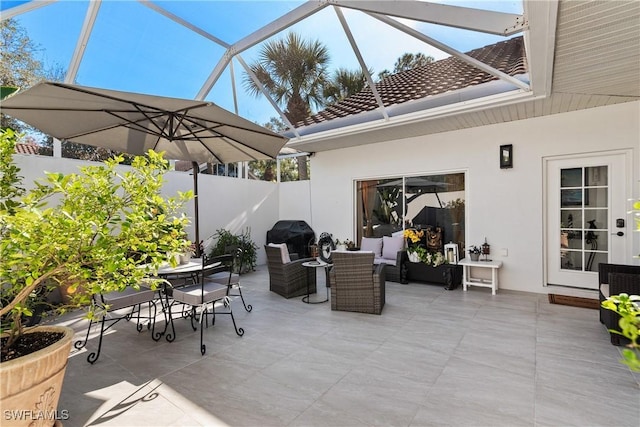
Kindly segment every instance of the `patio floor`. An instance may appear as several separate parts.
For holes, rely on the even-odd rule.
[[[489,289],[445,290],[439,285],[387,283],[386,305],[381,316],[331,311],[330,303],[307,305],[298,298],[287,300],[269,291],[266,265],[242,277],[244,295],[255,309],[247,314],[238,300],[233,306],[238,324],[246,330],[243,337],[236,336],[228,316],[219,316],[215,326],[205,330],[206,356],[199,355],[199,332],[192,331],[187,320],[178,320],[176,342],[153,341],[146,330],[138,335],[133,324],[119,322],[105,338],[102,355],[94,366],[86,362],[87,350],[72,352],[58,408],[69,412],[64,427],[91,425],[118,426],[583,426],[638,426],[640,415],[640,377],[619,363],[619,349],[611,345],[605,328],[599,323],[597,310],[548,304],[546,295],[503,291],[492,297]],[[88,323],[69,316],[62,322],[81,332]],[[95,349],[95,339],[87,347]]]

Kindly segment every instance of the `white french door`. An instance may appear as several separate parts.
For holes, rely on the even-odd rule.
[[[546,284],[590,289],[598,289],[598,263],[625,263],[626,249],[631,243],[626,211],[627,153],[612,153],[595,156],[546,160],[547,195],[546,229]]]

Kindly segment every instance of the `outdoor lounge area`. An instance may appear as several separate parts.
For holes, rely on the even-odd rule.
[[[616,334],[615,294],[638,294],[640,257],[640,2],[636,0],[533,0],[468,2],[460,0],[357,1],[48,0],[1,2],[3,32],[0,159],[0,275],[3,347],[0,369],[0,425],[9,427],[44,415],[57,426],[269,426],[640,427],[640,373],[621,359],[640,354]],[[30,357],[7,359],[22,324],[36,320],[49,291],[63,293],[83,310],[57,313],[40,322],[53,344],[38,352],[50,365]],[[97,163],[118,152],[118,160]]]
[[[434,426],[637,426],[639,417],[638,392],[640,376],[619,363],[619,348],[611,345],[605,327],[598,322],[598,310],[549,304],[545,295],[503,291],[498,300],[486,289],[445,291],[442,286],[387,282],[386,302],[381,316],[331,310],[330,303],[311,305],[302,303],[300,298],[285,299],[269,291],[266,265],[241,277],[245,298],[254,306],[252,312],[243,311],[239,300],[235,300],[236,320],[246,333],[238,338],[226,317],[204,331],[207,354],[202,357],[198,349],[199,332],[193,332],[188,320],[176,321],[177,335],[175,342],[153,341],[146,330],[138,334],[134,324],[121,323],[106,336],[101,359],[92,366],[85,360],[86,351],[71,353],[59,405],[70,417],[63,421],[65,427],[100,425],[129,426]],[[72,315],[60,320],[81,334],[88,322]],[[319,280],[318,292],[324,294],[324,283]],[[97,345],[90,340],[87,348]]]

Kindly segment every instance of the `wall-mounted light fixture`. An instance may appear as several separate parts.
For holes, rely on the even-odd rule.
[[[500,145],[500,169],[513,168],[513,147],[511,143],[507,145]]]

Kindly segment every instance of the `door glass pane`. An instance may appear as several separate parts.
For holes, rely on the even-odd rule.
[[[562,236],[563,242],[560,243],[563,248],[573,249],[577,249],[582,250],[582,231],[565,231]]]
[[[582,270],[582,251],[561,251],[561,269],[566,270]]]
[[[589,167],[585,168],[585,186],[608,186],[608,179],[607,166],[597,166],[595,167]]]
[[[584,223],[582,226],[583,228],[592,229],[606,229],[608,222],[608,211],[605,209],[584,209]]]
[[[561,210],[561,228],[572,229],[578,229],[582,228],[582,210],[571,209]]]
[[[598,166],[596,167],[570,168],[561,170],[560,196],[560,233],[561,238],[560,245],[561,269],[565,270],[586,271],[592,272],[597,270],[598,263],[607,262],[609,246],[608,177],[608,166]]]
[[[563,189],[560,191],[561,197],[561,208],[572,207],[570,206],[575,206],[582,207],[582,202],[583,196],[582,198],[583,190],[581,189]]]
[[[561,188],[572,187],[582,187],[582,168],[572,168],[570,169],[562,169],[561,172],[561,185],[560,183]]]
[[[586,261],[585,271],[596,272],[598,271],[598,264],[603,263],[608,263],[608,256],[606,252],[590,252],[588,251],[585,253]]]
[[[608,203],[608,193],[607,188],[590,188],[585,190],[585,195],[584,199],[586,207],[607,207]]]

